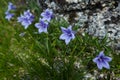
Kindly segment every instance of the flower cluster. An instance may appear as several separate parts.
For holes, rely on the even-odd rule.
[[[9,21],[14,15],[14,13],[10,13],[11,10],[15,10],[16,8],[15,4],[14,6],[11,2],[9,2],[7,11],[5,13],[6,16],[4,17]]]
[[[53,14],[52,10],[48,9],[45,10],[45,11],[41,13],[42,19],[40,18],[38,23],[35,24],[35,27],[38,28],[38,32],[40,33],[44,32],[47,33],[47,31],[48,25],[53,16]]]
[[[35,26],[37,29],[38,27],[38,31],[39,33],[43,32],[47,33],[48,23],[49,25],[48,21],[49,23],[53,16],[53,14],[52,10],[48,9],[45,10],[45,11],[41,13],[42,19],[40,17],[39,22],[40,23],[36,23]],[[63,27],[61,27],[61,29],[63,33],[64,34],[61,34],[60,38],[61,40],[65,40],[66,46],[70,41],[70,40],[75,38],[75,31],[72,31],[72,26],[69,26],[67,29]]]
[[[31,10],[28,10],[24,12],[24,14],[19,17],[18,18],[18,22],[19,22],[23,25],[26,30],[30,24],[31,25],[34,20],[34,16],[33,15],[30,11]]]

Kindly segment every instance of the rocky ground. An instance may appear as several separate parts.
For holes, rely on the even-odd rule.
[[[42,9],[50,8],[51,9],[55,12],[57,18],[58,17],[62,17],[72,25],[78,25],[80,27],[80,31],[81,29],[85,30],[83,31],[89,33],[90,35],[97,36],[101,38],[102,38],[106,35],[108,36],[110,40],[113,40],[113,42],[111,42],[115,49],[120,50],[120,0],[48,0],[42,1],[44,0],[38,0],[39,6],[43,8]]]

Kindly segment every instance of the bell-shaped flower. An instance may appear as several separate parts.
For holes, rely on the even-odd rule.
[[[48,9],[45,10],[45,11],[41,13],[41,15],[43,18],[43,20],[48,20],[46,21],[50,22],[51,18],[52,20],[53,14],[52,10]]]
[[[96,63],[98,68],[101,69],[104,67],[105,68],[110,69],[110,67],[108,63],[109,62],[113,59],[107,56],[105,56],[103,51],[101,51],[97,57],[93,59],[93,63],[94,61]]]
[[[8,6],[8,10],[6,11],[15,10],[16,8],[16,6],[12,4],[14,3],[9,2]]]
[[[7,19],[9,22],[10,20],[14,15],[13,13],[9,13],[8,10],[6,13],[5,11],[5,16],[6,14],[5,19]]]
[[[33,15],[30,11],[31,10],[28,10],[24,12],[25,13],[16,19],[18,19],[18,23],[19,22],[23,25],[26,30],[30,24],[31,25],[34,20],[34,16]]]
[[[6,17],[5,15],[5,20],[6,18],[9,22],[10,20],[14,15],[14,14],[9,11],[11,10],[15,10],[16,8],[15,4],[14,6],[13,3],[9,2],[8,7],[8,9],[5,13]]]
[[[59,38],[62,40],[65,40],[66,45],[69,43],[72,38],[72,41],[75,37],[75,31],[72,30],[72,26],[70,26],[67,28],[61,27],[62,33]]]
[[[42,19],[40,19],[39,23],[37,23],[36,22],[35,27],[38,28],[38,32],[40,33],[44,32],[47,33],[48,23],[49,22],[46,22]]]

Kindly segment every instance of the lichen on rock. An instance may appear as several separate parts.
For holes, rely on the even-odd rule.
[[[48,8],[52,9],[55,13],[57,16],[55,17],[62,16],[63,16],[65,20],[69,22],[72,25],[78,25],[81,27],[79,28],[85,29],[83,30],[91,35],[96,36],[102,38],[107,35],[109,38],[109,39],[114,41],[114,44],[111,45],[115,46],[120,47],[120,46],[117,45],[120,45],[120,1],[118,0],[43,0],[39,0],[39,2],[41,6],[43,9]]]

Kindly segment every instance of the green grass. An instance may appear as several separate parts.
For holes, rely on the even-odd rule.
[[[11,47],[12,46],[14,45],[14,48],[18,47],[11,42],[16,38],[14,36],[16,32],[15,31],[13,27],[15,26],[10,25],[13,23],[11,22],[7,22],[9,21],[5,20],[5,14],[4,14],[7,8],[8,1],[2,0],[0,2],[1,5],[0,6],[1,11],[0,9],[0,75],[1,79],[0,80],[4,80],[9,79],[11,80],[16,79],[14,80],[18,79],[13,77],[16,75],[17,77],[19,70],[19,68],[22,67],[21,64],[15,54],[14,53],[16,52],[12,52]]]
[[[34,27],[34,23],[26,30],[16,21],[17,16],[19,16],[25,10],[30,9],[35,16],[39,16],[42,11],[35,2],[37,0],[27,0],[28,4],[24,3],[24,4],[17,5],[18,9],[15,13],[16,13],[16,17],[11,21],[10,22],[6,20],[5,19],[5,14],[4,14],[7,9],[8,1],[10,0],[1,0],[0,3],[0,32],[0,80],[26,80],[30,79],[31,80],[81,80],[83,79],[85,74],[87,73],[91,73],[92,74],[95,70],[99,72],[99,73],[96,77],[100,74],[106,74],[107,76],[107,80],[109,80],[110,77],[111,79],[111,72],[115,72],[115,77],[120,77],[120,60],[119,58],[120,54],[116,55],[116,51],[112,50],[108,45],[107,47],[107,37],[103,38],[105,39],[100,40],[96,37],[93,37],[87,34],[84,35],[86,36],[82,36],[80,32],[76,34],[76,38],[72,41],[70,43],[67,47],[64,42],[64,41],[59,40],[59,37],[61,33],[60,25],[61,26],[67,27],[69,25],[66,21],[62,19],[60,21],[56,21],[54,18],[51,22],[48,30],[49,34],[41,33],[43,34],[33,34],[38,30]],[[114,59],[110,63],[111,69],[109,70],[104,69],[100,71],[97,68],[96,64],[93,63],[92,60],[101,50],[105,51],[106,55],[110,56]],[[75,62],[80,63],[81,67],[79,68],[75,67]],[[23,0],[18,0],[18,2],[14,0],[11,1],[15,4],[19,4],[19,2],[23,1],[24,2]],[[25,32],[25,36],[22,37],[18,35],[23,32]],[[35,17],[35,22],[38,22],[39,17]],[[74,30],[78,29],[75,25]]]

